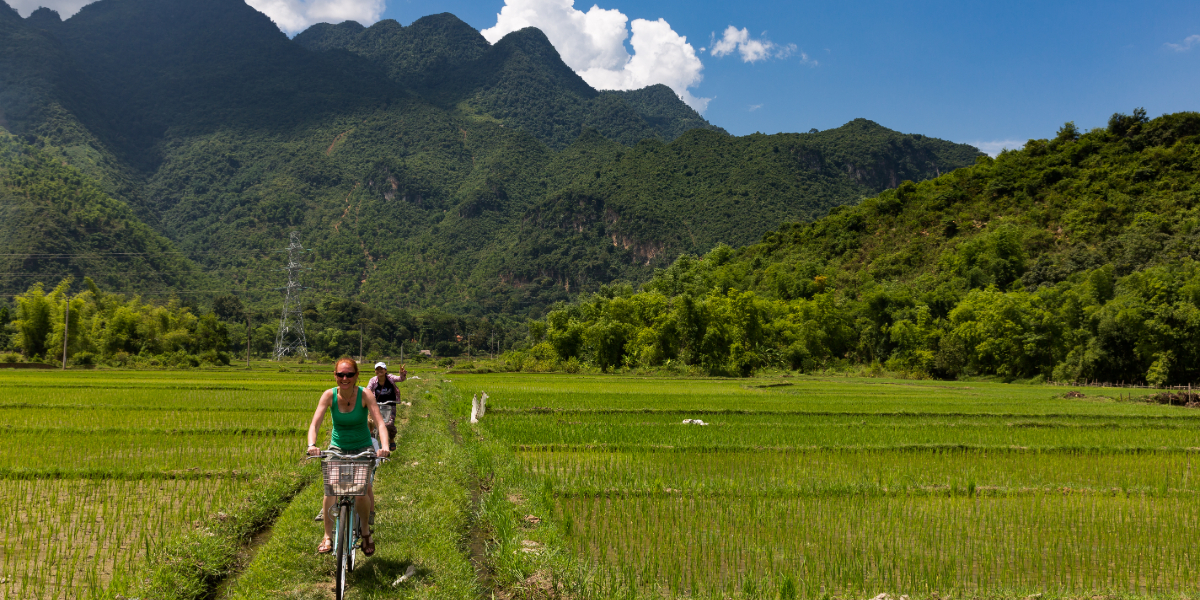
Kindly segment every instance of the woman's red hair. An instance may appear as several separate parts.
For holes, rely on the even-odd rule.
[[[359,375],[359,370],[357,362],[353,359],[349,357],[345,357],[338,359],[335,363],[335,371],[336,373],[341,364],[346,363],[351,364],[354,370],[355,375]]]

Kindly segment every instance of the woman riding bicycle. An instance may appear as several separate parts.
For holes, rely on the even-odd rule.
[[[383,422],[373,393],[357,386],[358,376],[358,364],[351,358],[341,358],[335,364],[336,387],[325,391],[320,399],[309,428],[307,453],[311,456],[318,456],[322,453],[316,443],[326,411],[330,409],[333,423],[331,449],[347,455],[357,454],[373,449],[370,429],[368,425],[368,415],[378,423]],[[366,519],[360,519],[360,528],[369,528],[359,533],[362,539],[361,549],[364,555],[371,556],[375,550],[373,534]],[[330,553],[333,548],[332,536],[333,518],[324,518],[324,537],[318,547],[318,553]],[[368,494],[356,497],[356,509],[359,515],[370,515],[374,507],[373,496],[368,485]],[[390,456],[388,430],[382,426],[379,430],[381,449],[376,452],[379,457],[385,458]],[[324,501],[324,510],[326,517],[335,500],[334,496],[325,496]]]

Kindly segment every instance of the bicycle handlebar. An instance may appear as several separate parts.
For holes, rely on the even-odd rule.
[[[326,450],[317,455],[307,455],[306,460],[318,458],[326,459],[329,458],[337,460],[362,460],[370,458],[379,461],[386,461],[390,459],[389,457],[381,457],[377,455],[374,450],[368,450],[355,455],[346,455],[333,450]]]

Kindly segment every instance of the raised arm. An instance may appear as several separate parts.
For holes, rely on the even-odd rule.
[[[320,449],[317,443],[320,430],[325,415],[332,403],[333,393],[333,389],[324,391],[319,401],[310,424],[307,436],[308,446],[307,453],[314,456],[320,454]]]

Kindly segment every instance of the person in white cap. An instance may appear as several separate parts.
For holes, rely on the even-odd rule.
[[[390,410],[382,410],[383,417],[389,436],[391,450],[395,450],[395,437],[397,431],[395,425],[395,407],[400,399],[399,389],[395,384],[406,380],[407,373],[403,366],[400,367],[399,375],[389,375],[386,363],[380,361],[373,366],[376,374],[368,383],[367,389],[374,394],[381,408],[387,406]]]

